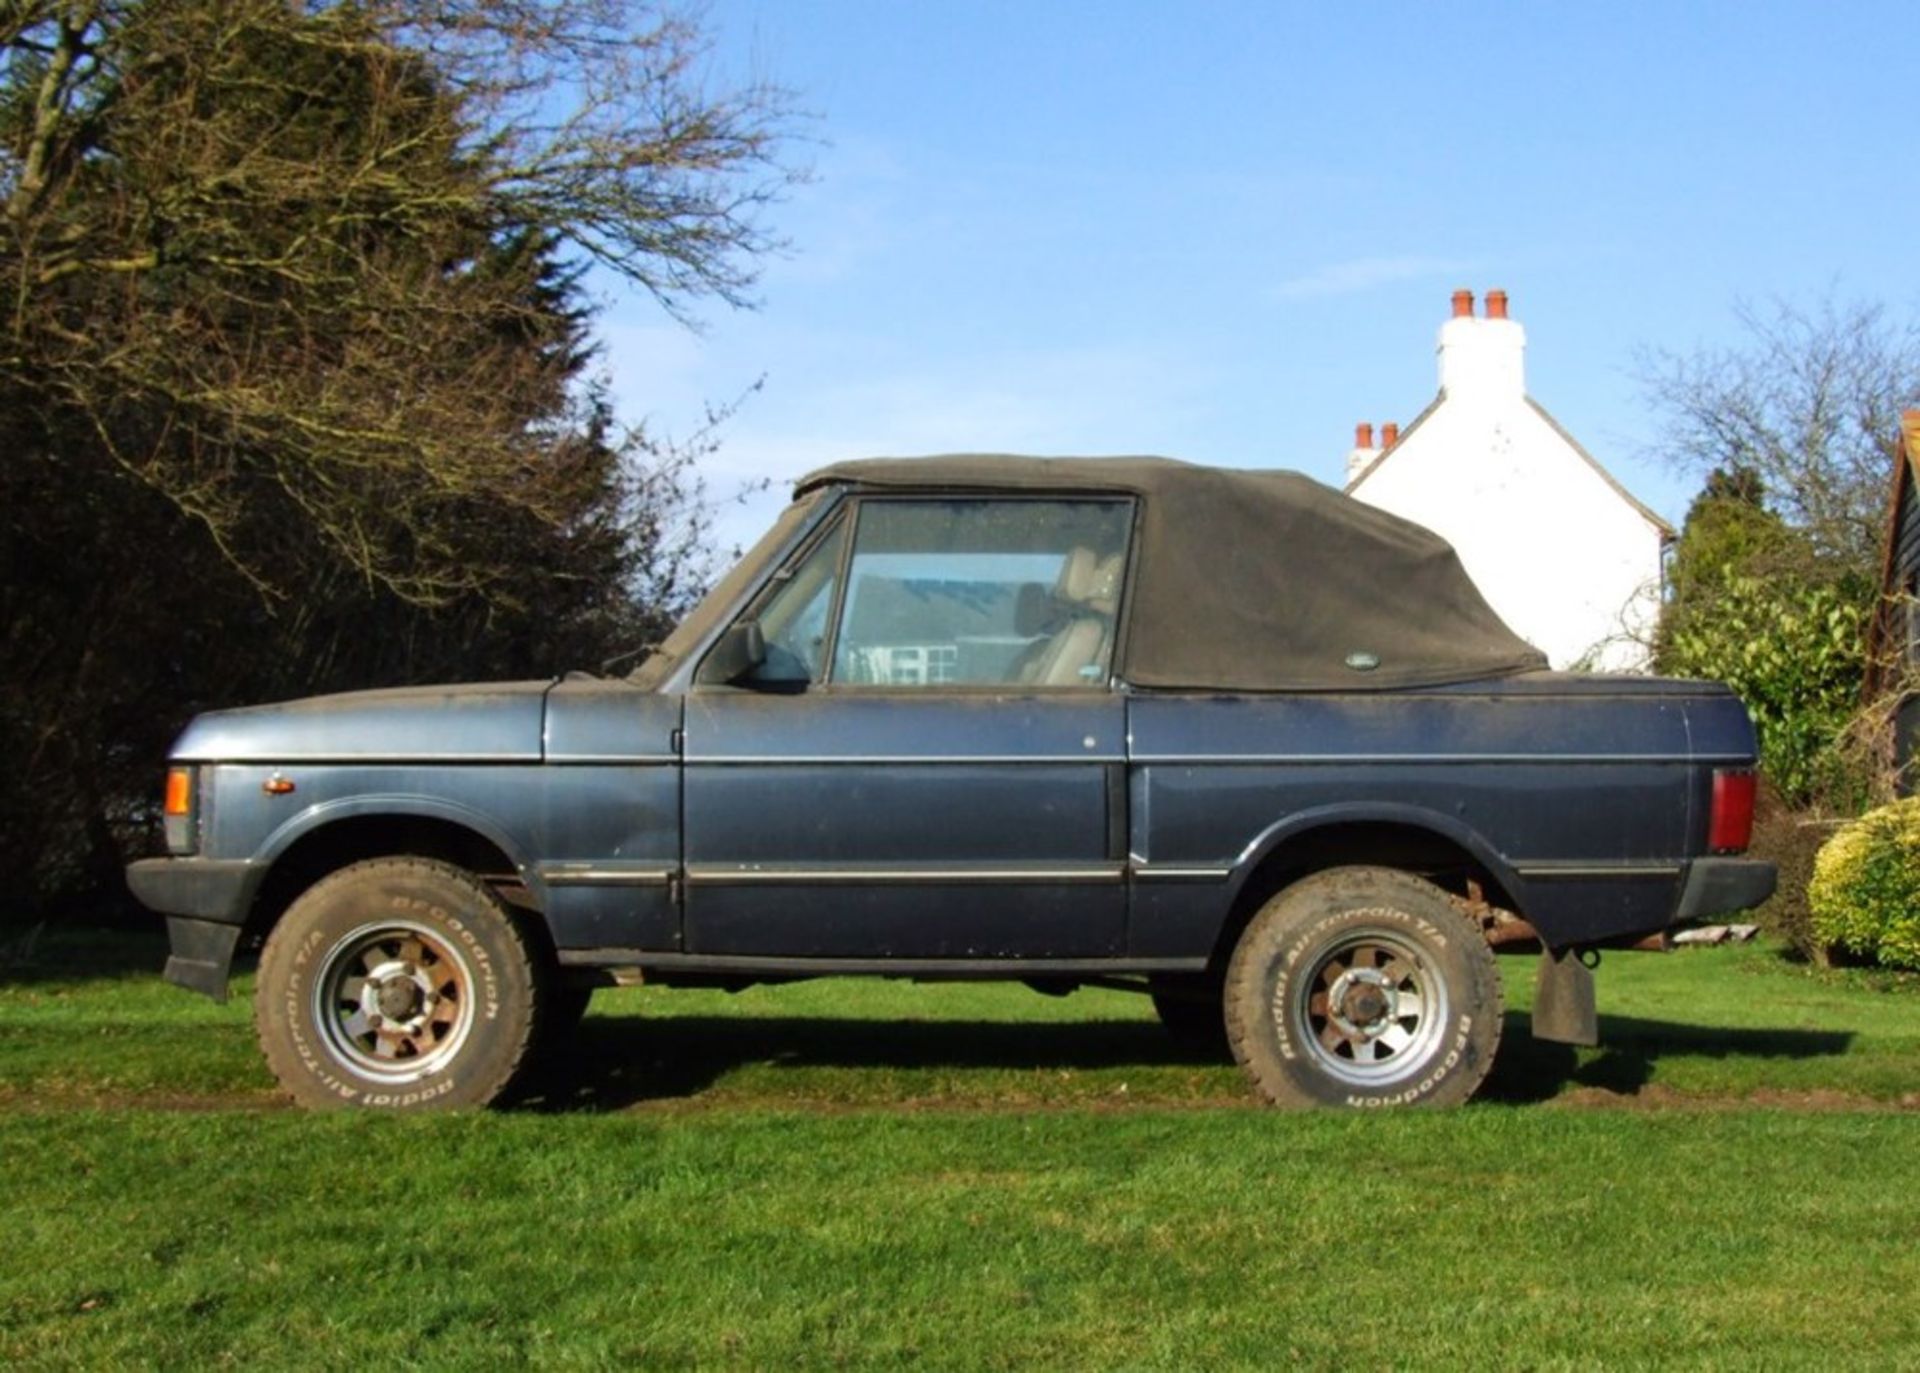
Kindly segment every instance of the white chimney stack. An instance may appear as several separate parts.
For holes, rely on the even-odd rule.
[[[1346,461],[1346,481],[1350,483],[1381,454],[1382,449],[1374,444],[1373,427],[1371,423],[1363,422],[1356,425],[1355,436],[1355,445],[1348,455]]]
[[[1508,317],[1508,296],[1502,289],[1487,292],[1485,318],[1475,317],[1472,292],[1460,289],[1452,294],[1453,316],[1440,328],[1437,347],[1440,389],[1450,398],[1469,402],[1480,399],[1516,399],[1525,396],[1524,360],[1525,334],[1520,325]]]

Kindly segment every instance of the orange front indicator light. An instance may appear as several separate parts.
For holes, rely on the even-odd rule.
[[[192,793],[192,770],[187,768],[172,768],[167,772],[163,810],[165,815],[171,817],[186,817],[191,813]]]
[[[176,855],[193,853],[197,846],[198,817],[195,790],[195,768],[178,766],[169,768],[166,777],[163,806],[163,828],[168,851]]]

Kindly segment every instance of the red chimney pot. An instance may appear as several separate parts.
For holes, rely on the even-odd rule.
[[[1452,317],[1457,318],[1471,318],[1474,313],[1474,296],[1470,290],[1462,289],[1453,291],[1452,298]]]
[[[1382,423],[1381,430],[1381,445],[1383,449],[1390,448],[1396,444],[1399,438],[1399,423],[1390,421]]]
[[[1505,290],[1493,289],[1488,291],[1485,302],[1487,319],[1508,319],[1508,295]]]
[[[1370,449],[1374,446],[1373,441],[1373,427],[1371,423],[1362,422],[1356,425],[1355,434],[1355,447],[1361,449]]]

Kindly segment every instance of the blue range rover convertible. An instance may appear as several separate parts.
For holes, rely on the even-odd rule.
[[[1014,979],[1056,992],[1089,982],[1140,989],[1172,1032],[1229,1051],[1274,1104],[1366,1107],[1463,1102],[1487,1075],[1503,1028],[1496,945],[1540,948],[1535,1036],[1593,1043],[1593,951],[1659,942],[1676,923],[1757,905],[1773,890],[1773,867],[1744,858],[1754,796],[1755,739],[1744,707],[1716,683],[1556,674],[1490,610],[1440,538],[1289,472],[1216,470],[1160,459],[964,457],[848,462],[808,476],[770,532],[631,676],[375,691],[212,713],[194,720],[173,749],[165,801],[168,856],[131,866],[133,891],[169,919],[172,981],[223,998],[236,952],[259,948],[256,1019],[266,1059],[301,1104],[409,1110],[491,1103],[517,1085],[541,1042],[563,1042],[596,986],[622,979],[709,987],[825,975]]]

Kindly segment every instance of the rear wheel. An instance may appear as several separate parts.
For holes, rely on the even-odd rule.
[[[1408,874],[1380,868],[1344,868],[1317,874],[1281,891],[1258,912],[1237,945],[1227,975],[1225,1018],[1235,1057],[1267,1100],[1287,1106],[1342,1105],[1356,1107],[1457,1104],[1470,1098],[1488,1073],[1501,1035],[1503,1007],[1497,964],[1483,937],[1438,888]]]
[[[326,877],[292,902],[262,951],[256,995],[256,1027],[268,1062],[284,1088],[303,1105],[405,1111],[489,1104],[505,1092],[529,1057],[540,986],[529,949],[501,901],[483,882],[450,864],[422,859],[388,859],[358,863]]]

